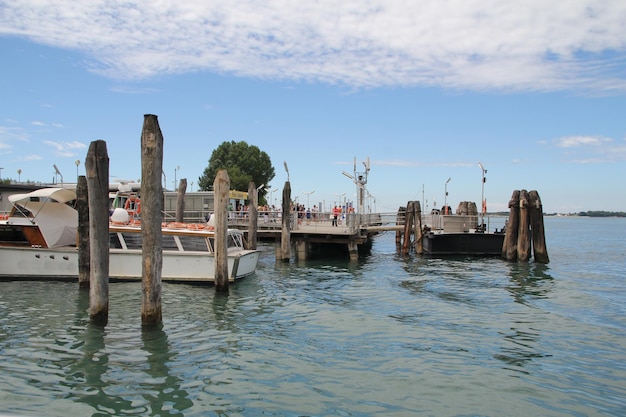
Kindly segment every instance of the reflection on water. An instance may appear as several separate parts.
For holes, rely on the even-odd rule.
[[[88,294],[70,282],[0,282],[0,412],[21,415],[120,415],[241,416],[245,415],[308,416],[505,415],[622,415],[626,409],[625,320],[623,297],[625,289],[613,244],[603,248],[612,264],[589,268],[594,261],[571,253],[574,246],[549,236],[550,265],[470,258],[444,259],[397,255],[393,234],[377,237],[370,253],[357,262],[339,260],[275,263],[273,246],[264,246],[258,273],[231,287],[229,296],[217,296],[212,287],[163,284],[163,326],[144,329],[141,324],[141,283],[111,284],[109,324],[105,327],[92,326],[88,316]]]

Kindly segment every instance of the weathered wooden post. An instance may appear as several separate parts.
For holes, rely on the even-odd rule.
[[[401,254],[408,254],[409,247],[410,243],[413,226],[415,210],[414,201],[408,201],[405,214],[404,233],[404,238],[403,240]]]
[[[162,320],[161,291],[162,284],[161,280],[162,268],[162,233],[161,228],[163,207],[163,191],[161,182],[163,155],[163,138],[156,115],[145,114],[141,138],[141,162],[142,174],[141,189],[142,211],[142,304],[141,311],[142,325],[147,326],[160,324]]]
[[[290,182],[286,181],[283,189],[282,200],[282,219],[281,242],[280,260],[289,261],[291,254],[291,240],[290,231],[291,209],[291,193]]]
[[[184,221],[185,203],[185,197],[187,185],[187,179],[183,177],[180,181],[178,189],[177,198],[176,210],[175,217],[175,221],[181,223]]]
[[[512,261],[517,260],[517,244],[518,236],[519,214],[519,203],[520,191],[516,189],[513,193],[508,205],[510,209],[509,217],[506,228],[506,232],[502,252],[502,257],[507,260]]]
[[[89,219],[89,212],[88,189],[86,176],[78,176],[76,194],[77,192],[77,202],[76,206],[78,213],[78,240],[77,244],[78,248],[78,281],[80,289],[89,289],[90,277],[90,270]]]
[[[258,190],[256,187],[254,181],[249,183],[248,193],[249,211],[248,209],[249,218],[248,231],[247,248],[253,250],[257,248],[257,240],[258,218]]]
[[[106,325],[108,321],[109,277],[109,208],[108,204],[109,188],[109,160],[105,141],[99,140],[91,142],[85,162],[86,174],[88,185],[89,216],[90,274],[90,306],[89,313],[91,322],[100,325]]]
[[[398,210],[396,217],[396,225],[399,226],[403,226],[406,220],[406,207],[401,206]],[[395,241],[396,243],[396,247],[399,248],[401,247],[402,237],[402,231],[399,227],[396,231]]]
[[[416,201],[415,204],[415,212],[416,210],[414,222],[415,226],[414,230],[415,240],[415,251],[418,255],[423,253],[423,235],[422,220],[421,205],[420,201]]]
[[[519,215],[518,237],[517,244],[517,259],[520,261],[527,261],[530,259],[531,247],[530,224],[529,207],[529,195],[527,190],[522,189],[520,192]]]
[[[546,245],[542,203],[538,193],[535,189],[529,192],[530,202],[530,220],[532,233],[534,260],[535,262],[544,263],[549,263],[549,259]]]
[[[215,246],[214,250],[215,272],[214,284],[217,293],[223,293],[228,294],[229,290],[228,263],[227,252],[227,237],[228,219],[227,215],[229,191],[230,191],[230,182],[228,174],[225,169],[221,169],[217,173],[214,183],[215,213]]]

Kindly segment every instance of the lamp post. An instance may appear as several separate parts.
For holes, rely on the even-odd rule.
[[[310,208],[310,198],[309,200],[310,195],[314,193],[315,191],[314,189],[313,191],[307,192],[303,192],[303,194],[307,195],[307,208],[311,209]]]
[[[448,210],[447,199],[448,194],[447,189],[447,184],[450,182],[451,178],[451,176],[445,183],[445,187],[444,204],[444,214],[447,215],[449,214]]]
[[[486,180],[485,174],[486,176],[487,171],[479,161],[478,163],[479,167],[481,168],[482,174],[482,180],[481,187],[482,185],[481,196],[481,225],[485,226],[484,225],[484,217],[486,210],[486,202],[484,198],[484,187]]]
[[[22,170],[20,169],[17,170],[18,176],[18,183],[21,183],[21,176]]]
[[[177,191],[177,171],[180,170],[180,166],[178,166],[173,170],[175,171],[174,182],[174,191]]]
[[[77,180],[79,176],[79,172],[78,169],[79,171],[80,160],[75,160],[76,169],[77,175]]]

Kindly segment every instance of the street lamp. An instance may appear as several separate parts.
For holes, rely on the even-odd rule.
[[[79,176],[78,168],[80,164],[80,160],[76,160],[75,162],[77,175],[77,180]]]
[[[481,168],[482,174],[482,180],[481,187],[482,185],[481,196],[481,225],[485,226],[484,225],[484,216],[486,212],[486,202],[484,198],[484,187],[486,180],[485,174],[486,176],[487,171],[479,161],[478,163],[479,167]]]
[[[180,166],[178,166],[173,170],[175,171],[174,182],[174,191],[177,191],[177,171],[180,170]]]
[[[22,182],[21,181],[21,176],[22,170],[20,169],[17,170],[18,176],[18,183]]]
[[[448,194],[447,189],[447,184],[450,182],[451,178],[451,177],[446,181],[445,186],[444,205],[444,214],[447,215],[449,214],[447,202],[447,198]]]
[[[61,178],[61,183],[63,186],[64,181],[63,176],[56,165],[57,164],[53,164],[53,166],[55,170],[55,175],[59,175]],[[55,180],[56,182],[56,178],[55,176]]]
[[[314,193],[315,191],[314,189],[313,191],[307,192],[303,192],[303,194],[307,195],[307,208],[311,209],[310,208],[310,201],[309,199],[310,195]]]

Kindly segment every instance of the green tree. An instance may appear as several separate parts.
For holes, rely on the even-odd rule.
[[[266,186],[275,176],[275,171],[268,154],[262,151],[256,146],[250,145],[244,141],[232,141],[228,142],[224,142],[215,149],[210,157],[208,167],[204,170],[203,175],[199,177],[198,185],[201,190],[211,190],[218,170],[223,169],[227,170],[232,190],[247,191],[250,182],[254,182],[258,186],[265,184]],[[265,188],[259,190],[259,202],[265,196]]]

